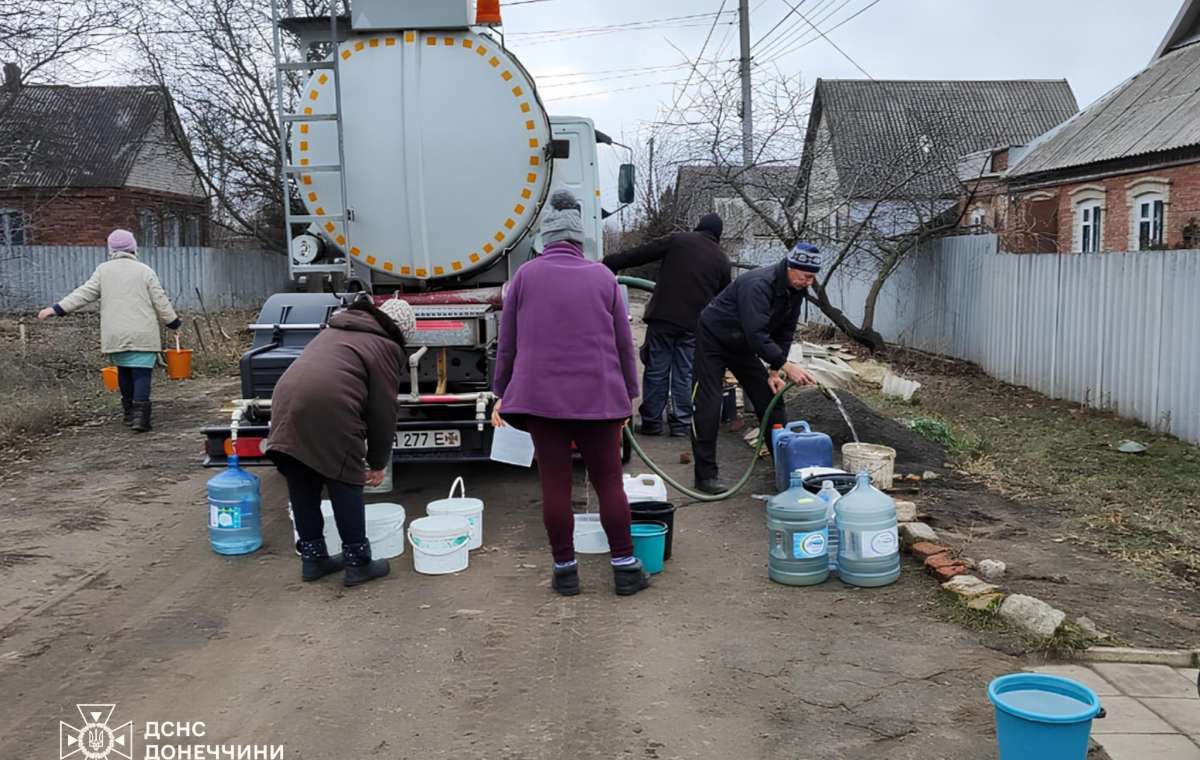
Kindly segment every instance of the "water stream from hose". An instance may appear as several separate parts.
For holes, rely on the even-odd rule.
[[[834,402],[841,415],[845,421],[849,429],[855,443],[859,443],[860,441],[851,419],[846,410],[840,398],[833,389],[827,387],[823,389]]]

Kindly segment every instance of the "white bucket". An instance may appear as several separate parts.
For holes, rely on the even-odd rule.
[[[863,470],[867,471],[875,488],[885,490],[893,488],[894,466],[897,454],[896,450],[890,447],[866,443],[845,443],[842,447],[842,465],[844,470],[855,474]]]
[[[651,474],[640,474],[638,475],[625,475],[623,481],[624,490],[630,503],[657,502],[666,502],[669,498],[666,484],[659,476]]]
[[[584,554],[607,554],[610,550],[606,534],[600,521],[600,515],[596,513],[574,514],[574,528],[573,543],[576,552]]]
[[[469,550],[475,550],[481,548],[483,535],[483,515],[484,503],[481,499],[465,497],[465,487],[463,478],[459,477],[455,481],[450,490],[448,498],[434,501],[427,504],[427,515],[432,516],[457,516],[466,518],[470,528]],[[456,488],[459,492],[459,496],[455,497]]]
[[[377,559],[390,558],[402,555],[405,549],[405,537],[404,525],[406,518],[405,510],[401,505],[393,503],[367,504],[365,508],[367,537],[371,544],[372,556]],[[321,502],[322,513],[324,520],[324,535],[329,553],[335,555],[341,552],[341,540],[337,530],[332,504],[328,499]],[[289,517],[293,519],[293,532],[295,543],[300,540],[294,526],[294,517],[289,503]]]
[[[469,562],[470,527],[465,517],[442,515],[421,518],[413,521],[408,532],[413,548],[414,569],[420,574],[434,575],[455,573],[467,569]]]

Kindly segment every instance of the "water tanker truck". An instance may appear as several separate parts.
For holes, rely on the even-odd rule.
[[[488,421],[494,398],[490,392],[504,287],[519,267],[541,250],[538,221],[551,190],[568,187],[582,202],[586,257],[600,259],[603,239],[598,145],[616,145],[585,117],[549,116],[532,78],[494,29],[499,15],[481,0],[477,19],[473,0],[354,0],[347,15],[335,6],[322,16],[297,16],[286,0],[272,0],[285,200],[290,273],[296,289],[269,297],[252,327],[253,345],[240,361],[241,392],[227,423],[206,428],[206,465],[220,466],[235,452],[244,464],[269,464],[262,452],[269,429],[271,394],[280,376],[353,291],[366,292],[378,301],[399,296],[413,305],[418,320],[401,389],[394,461],[481,461],[489,458],[492,432]],[[633,201],[633,166],[620,168],[618,194],[622,204]],[[285,92],[299,83],[298,107],[285,112]]]

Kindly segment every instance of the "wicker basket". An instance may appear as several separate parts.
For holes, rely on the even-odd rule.
[[[857,473],[865,469],[869,474],[873,485],[880,490],[890,489],[893,485],[894,467],[897,452],[893,448],[876,444],[860,443],[847,443],[842,446],[842,468],[848,472]]]

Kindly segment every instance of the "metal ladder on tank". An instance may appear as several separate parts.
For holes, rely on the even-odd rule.
[[[338,53],[339,33],[338,0],[326,0],[325,6],[330,22],[328,39],[309,40],[300,50],[305,60],[296,62],[288,61],[283,46],[282,11],[286,10],[288,18],[296,18],[295,0],[271,0],[273,44],[283,199],[283,206],[289,273],[292,279],[311,274],[341,274],[349,278],[352,274],[352,262],[349,254],[351,237],[350,226],[354,213],[348,206],[342,110],[342,91]],[[285,81],[289,72],[328,70],[334,77],[335,105],[333,114],[298,114],[285,112]],[[337,135],[338,163],[302,166],[291,163],[289,153],[290,126],[299,122],[318,122],[335,121]],[[342,213],[321,216],[292,214],[292,180],[304,174],[339,173],[342,204]],[[341,247],[342,263],[297,263],[293,256],[292,245],[293,229],[302,225],[306,232],[312,224],[324,225],[328,223],[337,225],[345,242]],[[328,60],[307,60],[313,44],[326,41],[329,46]],[[317,234],[325,238],[326,250],[338,251],[334,236],[321,229]]]

